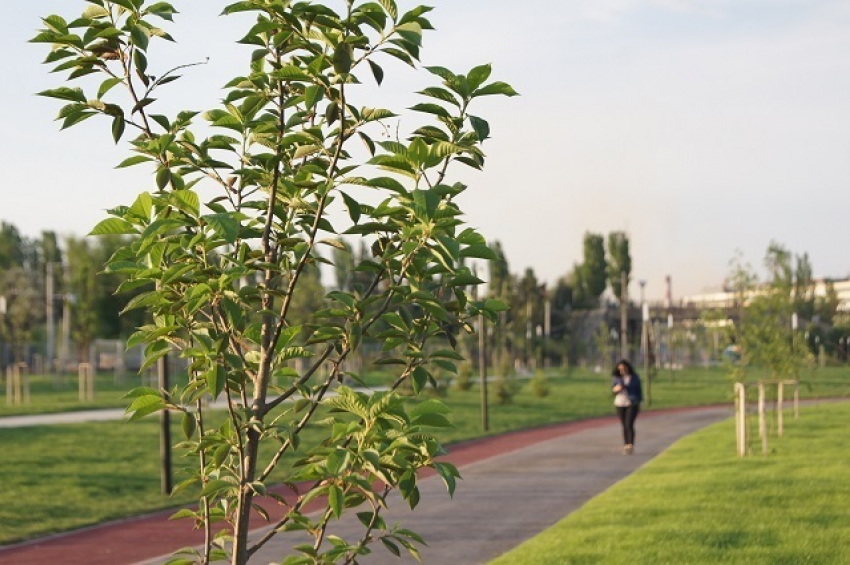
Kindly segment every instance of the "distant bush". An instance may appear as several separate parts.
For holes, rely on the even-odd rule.
[[[473,383],[472,380],[472,366],[468,363],[464,363],[459,366],[457,375],[454,380],[454,389],[461,391],[467,391],[471,389]]]
[[[496,383],[496,395],[499,404],[504,405],[511,404],[515,395],[519,392],[521,385],[516,381],[513,366],[506,360],[501,364]]]
[[[535,375],[531,380],[532,393],[537,397],[544,398],[550,394],[550,389],[548,381],[543,371],[538,369],[535,373]]]

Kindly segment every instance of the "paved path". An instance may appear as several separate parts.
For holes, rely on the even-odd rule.
[[[459,483],[454,499],[450,499],[441,480],[434,476],[421,480],[422,502],[413,513],[397,495],[391,498],[387,523],[398,521],[435,543],[420,550],[425,565],[460,565],[484,563],[544,530],[657,455],[679,438],[732,415],[729,407],[706,408],[643,413],[638,420],[638,448],[633,456],[620,455],[619,423],[611,417],[571,423],[491,438],[454,447],[448,458],[461,468],[464,480]],[[260,551],[250,562],[260,565],[281,561],[287,547],[300,542],[292,535],[276,538]],[[373,554],[360,561],[372,565],[416,563],[408,554],[400,560],[380,546],[375,546]],[[353,538],[361,528],[356,519],[344,518],[335,528],[334,534]],[[135,565],[160,565],[168,559],[161,557],[140,561]]]
[[[399,498],[391,498],[388,522],[399,521],[435,543],[421,550],[425,565],[483,563],[542,531],[667,448],[673,441],[706,425],[731,416],[730,407],[707,408],[643,412],[638,420],[637,452],[632,456],[620,456],[619,423],[610,417],[563,424],[501,435],[453,446],[447,459],[459,466],[465,479],[459,483],[454,500],[449,498],[441,481],[435,475],[421,479],[422,502],[413,514]],[[51,563],[98,565],[159,564],[167,560],[162,556],[179,547],[198,544],[202,540],[187,521],[168,522],[168,511],[0,548],[0,565],[40,565]],[[278,562],[292,539],[277,538],[251,561],[259,565]],[[375,565],[416,562],[409,556],[400,561],[381,547],[375,547],[375,553],[361,562]],[[351,521],[343,519],[339,533],[345,538],[352,529]]]

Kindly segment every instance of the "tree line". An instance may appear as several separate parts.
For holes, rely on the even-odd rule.
[[[53,311],[53,325],[59,329],[67,316],[68,339],[74,344],[73,351],[61,351],[67,361],[86,361],[90,345],[96,338],[115,339],[125,337],[144,322],[145,313],[136,311],[119,315],[139,289],[132,292],[116,294],[117,290],[126,279],[123,275],[103,272],[104,263],[126,242],[126,238],[116,235],[93,238],[69,236],[60,239],[54,231],[44,231],[37,237],[25,237],[14,224],[3,221],[0,225],[0,296],[5,307],[0,309],[0,340],[3,344],[3,361],[25,361],[29,345],[46,343],[48,330],[48,312]],[[59,349],[63,339],[58,339]],[[47,296],[52,288],[52,297]]]

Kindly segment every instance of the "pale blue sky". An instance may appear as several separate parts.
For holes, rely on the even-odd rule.
[[[488,101],[477,111],[491,122],[493,139],[487,142],[488,168],[483,174],[463,174],[472,187],[463,201],[468,220],[489,238],[502,240],[513,272],[531,265],[542,279],[553,282],[580,259],[582,233],[626,229],[631,237],[635,279],[648,279],[647,295],[661,297],[664,275],[672,274],[675,296],[719,286],[737,247],[756,265],[772,238],[798,252],[809,251],[817,276],[850,275],[850,258],[843,241],[850,196],[850,1],[794,0],[436,0],[431,19],[439,30],[427,36],[423,61],[461,70],[482,62],[493,62],[495,78],[511,82],[523,97]],[[45,229],[82,235],[103,216],[103,209],[128,202],[136,192],[149,188],[145,175],[111,169],[126,153],[110,144],[107,125],[94,119],[61,134],[53,120],[58,107],[32,93],[58,84],[40,63],[45,47],[25,43],[46,13],[77,14],[85,4],[80,0],[36,0],[7,6],[0,22],[0,100],[4,112],[0,157],[4,180],[0,216],[32,236]],[[188,72],[189,80],[169,90],[174,107],[210,108],[220,96],[220,86],[241,68],[242,52],[231,44],[242,30],[232,18],[218,18],[222,0],[174,0],[182,14],[172,32],[181,44],[166,53],[175,64],[210,58],[210,64]],[[396,66],[378,96],[392,108],[415,103],[406,92],[425,83]]]

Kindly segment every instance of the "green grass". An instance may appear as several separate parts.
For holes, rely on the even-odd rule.
[[[117,382],[112,373],[100,373],[95,376],[94,400],[80,402],[77,375],[59,375],[55,376],[41,375],[33,375],[29,376],[30,390],[30,404],[8,405],[6,401],[6,384],[4,379],[1,392],[3,400],[0,404],[0,417],[97,409],[125,407],[127,403],[120,398],[132,388],[140,386],[141,380],[139,376],[132,374],[125,375],[124,382]]]
[[[112,422],[0,430],[3,455],[0,469],[0,545],[172,506],[188,501],[191,497],[169,498],[159,495],[159,471],[158,422],[153,416],[137,423]],[[490,388],[490,434],[610,414],[612,410],[608,375],[576,370],[567,378],[550,372],[550,395],[544,398],[534,397],[526,380],[511,405],[495,404],[495,385]],[[653,383],[653,407],[662,407],[714,404],[732,401],[731,385],[721,369],[678,372],[674,384],[663,376]],[[458,442],[482,436],[478,388],[463,392],[450,389],[444,399],[453,409],[452,419],[456,427],[441,434],[444,442]],[[850,396],[850,374],[845,370],[828,370],[822,372],[812,390],[802,389],[804,395],[831,396]],[[190,464],[175,455],[175,469]],[[179,430],[175,423],[174,438],[179,441]]]
[[[727,420],[677,442],[670,449],[545,532],[491,563],[491,565],[553,565],[682,563],[692,565],[722,563],[775,564],[850,564],[850,515],[847,511],[850,479],[850,454],[846,442],[847,404],[822,404],[802,410],[800,420],[786,419],[785,437],[770,439],[775,449],[768,457],[757,456],[740,459],[734,456],[734,424]]]

